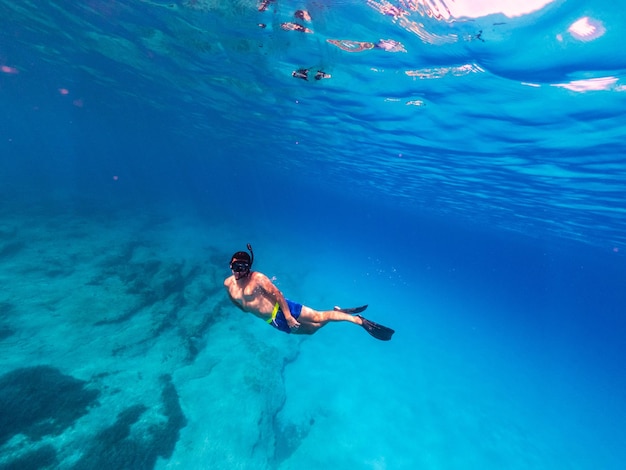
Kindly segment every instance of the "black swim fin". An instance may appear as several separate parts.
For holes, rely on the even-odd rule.
[[[368,305],[363,305],[363,306],[352,308],[341,308],[337,306],[334,307],[334,310],[337,311],[349,314],[355,314],[360,313],[367,309]]]
[[[377,339],[384,341],[389,341],[395,332],[395,330],[376,323],[369,320],[359,315],[357,315],[362,321],[362,327],[372,336]]]

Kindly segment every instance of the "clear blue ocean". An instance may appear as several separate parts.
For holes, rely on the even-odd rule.
[[[0,469],[159,469],[350,470],[365,469],[622,470],[626,459],[626,57],[623,41],[626,22],[625,0],[47,0],[0,1]],[[232,305],[223,287],[232,254],[249,244],[255,249],[254,269],[266,274],[288,298],[320,310],[369,304],[365,317],[395,329],[392,341],[378,341],[353,323],[332,323],[311,336],[283,333]]]

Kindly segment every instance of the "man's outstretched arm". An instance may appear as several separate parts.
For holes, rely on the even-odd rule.
[[[259,286],[263,291],[264,295],[274,302],[278,303],[284,315],[288,325],[291,327],[299,327],[300,323],[293,317],[284,296],[280,290],[270,281],[268,277],[260,273],[256,273],[259,277]]]

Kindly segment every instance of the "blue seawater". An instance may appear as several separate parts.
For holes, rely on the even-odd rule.
[[[622,469],[626,458],[626,287],[626,61],[621,36],[626,27],[623,1],[334,0],[164,0],[0,1],[0,468],[378,469]],[[369,304],[365,316],[397,330],[391,342],[379,342],[351,324],[332,324],[312,336],[282,334],[232,306],[222,287],[231,254],[251,242],[255,253],[254,267],[268,275],[287,297],[318,309]]]

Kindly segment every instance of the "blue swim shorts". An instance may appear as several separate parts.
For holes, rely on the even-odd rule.
[[[282,310],[277,302],[274,307],[271,318],[267,322],[279,330],[287,333],[291,333],[291,331]],[[287,299],[285,299],[289,307],[291,314],[295,319],[299,318],[303,306],[300,304],[291,301]]]

